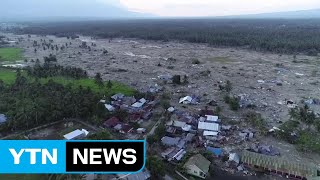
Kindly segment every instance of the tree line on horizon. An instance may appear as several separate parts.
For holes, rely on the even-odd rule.
[[[57,23],[31,24],[27,27],[16,31],[18,33],[46,35],[55,35],[61,37],[71,37],[80,34],[106,38],[114,38],[118,37],[133,38],[138,38],[150,40],[159,40],[163,41],[176,40],[185,41],[193,43],[207,43],[213,46],[222,47],[241,47],[248,48],[253,50],[271,52],[285,54],[296,54],[301,53],[314,56],[320,52],[320,20],[316,19],[299,20],[271,19],[244,19],[240,20],[230,19],[173,19],[169,20],[160,19],[156,20],[137,20],[97,21],[75,22],[70,23],[64,22]]]

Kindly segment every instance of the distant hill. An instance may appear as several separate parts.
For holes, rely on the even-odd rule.
[[[296,11],[278,12],[270,13],[254,14],[246,15],[230,16],[226,16],[226,18],[275,18],[294,19],[305,19],[316,18],[320,18],[320,9],[314,9],[310,10],[304,10]]]
[[[123,18],[152,17],[153,15],[134,12],[129,11],[129,10],[120,4],[119,0],[100,1],[98,0],[1,0],[0,13],[0,21],[13,21],[36,20],[78,20],[102,19]]]

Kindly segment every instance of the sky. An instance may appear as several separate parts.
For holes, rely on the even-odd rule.
[[[13,20],[38,19],[46,19],[59,17],[62,18],[104,18],[108,19],[119,18],[131,18],[174,17],[199,17],[235,15],[252,14],[256,14],[272,12],[283,12],[299,10],[316,9],[320,9],[320,0],[1,0],[0,11],[0,20],[5,21]],[[316,13],[320,18],[320,10],[315,13],[310,15],[310,17],[314,17]]]
[[[320,0],[119,0],[121,4],[127,8],[131,11],[147,13],[151,13],[159,16],[166,17],[170,16],[179,17],[190,17],[213,16],[240,15],[245,14],[254,14],[274,12],[291,11],[301,10],[314,9],[320,8]],[[110,0],[103,0],[108,1]]]

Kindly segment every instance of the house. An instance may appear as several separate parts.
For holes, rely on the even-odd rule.
[[[112,128],[116,126],[116,125],[120,123],[120,121],[117,117],[113,117],[111,118],[106,121],[105,121],[103,125],[104,125],[104,127]]]
[[[126,96],[123,98],[122,99],[123,104],[131,105],[132,104],[136,102],[136,99],[133,97],[126,97]]]
[[[203,133],[203,136],[218,136],[218,132],[216,131],[206,131],[206,129]]]
[[[141,99],[133,104],[132,103],[132,107],[136,108],[140,108],[146,103],[146,99],[143,98]]]
[[[114,100],[117,101],[124,99],[122,98],[124,98],[124,94],[120,93],[118,93],[110,97]]]
[[[184,139],[186,142],[191,142],[193,139],[195,135],[196,134],[188,133]]]
[[[67,140],[73,140],[82,139],[86,137],[89,133],[87,130],[83,129],[82,130],[76,129],[78,130],[75,130],[69,133],[64,135],[64,138]]]
[[[153,113],[150,111],[148,111],[146,112],[142,115],[143,120],[144,119],[145,120],[149,120],[152,116]]]
[[[118,131],[123,134],[131,133],[133,131],[133,127],[127,124],[123,124],[122,123],[121,127],[122,128]]]
[[[217,116],[209,115],[205,115],[206,117],[206,121],[211,122],[219,122],[219,117]]]
[[[7,121],[7,117],[3,114],[0,114],[0,124],[5,123]]]
[[[144,169],[138,173],[124,174],[117,174],[117,178],[113,178],[112,180],[146,180],[150,179],[151,175],[149,171],[146,168]]]
[[[173,120],[172,122],[172,126],[179,128],[183,128],[186,124],[186,122],[179,121],[177,120]]]
[[[208,174],[209,170],[209,169],[211,162],[204,157],[200,154],[197,154],[189,158],[189,160],[184,164],[184,168],[186,169],[188,174],[199,177],[200,178],[205,179]]]
[[[170,146],[174,146],[178,145],[178,144],[181,139],[182,138],[177,137],[173,138],[171,137],[165,136],[161,138],[161,141],[163,145]]]
[[[175,160],[180,161],[182,158],[186,153],[187,152],[183,149],[176,147],[171,147],[165,150],[165,151],[161,153],[161,155],[163,158],[168,160],[169,161]]]
[[[118,124],[112,128],[118,131],[120,131],[122,128],[122,124],[120,123]]]
[[[133,113],[129,115],[129,121],[132,122],[137,122],[142,118],[142,114],[137,112],[138,113]]]
[[[135,131],[137,131],[137,133],[142,134],[146,132],[146,129],[144,128],[139,128]]]
[[[190,96],[185,96],[187,97],[180,98],[179,103],[182,104],[190,104],[191,103],[193,98]]]
[[[215,131],[219,131],[220,129],[219,124],[216,123],[204,122],[199,121],[198,124],[198,130],[202,130]]]
[[[109,111],[111,112],[115,110],[115,109],[112,105],[108,104],[105,104],[105,108]]]
[[[174,134],[176,132],[176,128],[172,126],[166,126],[166,132],[170,134]]]

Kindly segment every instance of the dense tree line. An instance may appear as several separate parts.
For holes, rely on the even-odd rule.
[[[258,19],[260,20],[248,19],[191,19],[187,20],[183,19],[172,19],[170,20],[136,20],[98,21],[65,23],[30,24],[25,28],[16,32],[21,33],[39,34],[43,35],[50,34],[69,37],[75,34],[81,34],[107,38],[119,37],[136,38],[167,41],[172,39],[177,40],[187,41],[195,43],[208,43],[214,46],[239,46],[261,51],[269,51],[279,53],[286,53],[291,54],[302,53],[306,53],[310,55],[316,55],[320,50],[320,20],[314,19],[293,20],[277,19]]]
[[[88,76],[86,71],[80,68],[72,67],[69,66],[65,67],[60,65],[49,63],[44,63],[44,65],[40,65],[38,62],[33,68],[29,67],[27,70],[28,75],[33,76],[39,78],[45,78],[49,77],[58,76],[69,77],[77,79],[83,78],[87,78]]]
[[[93,116],[104,117],[104,108],[97,103],[100,96],[93,92],[92,92],[90,88],[86,88],[80,87],[75,89],[70,86],[64,86],[53,81],[49,80],[47,84],[40,83],[37,79],[34,81],[30,81],[18,72],[16,80],[12,85],[6,85],[0,80],[0,112],[8,116],[8,120],[5,124],[1,126],[1,133],[12,131],[29,129],[44,124],[61,120],[64,118],[89,118]]]

